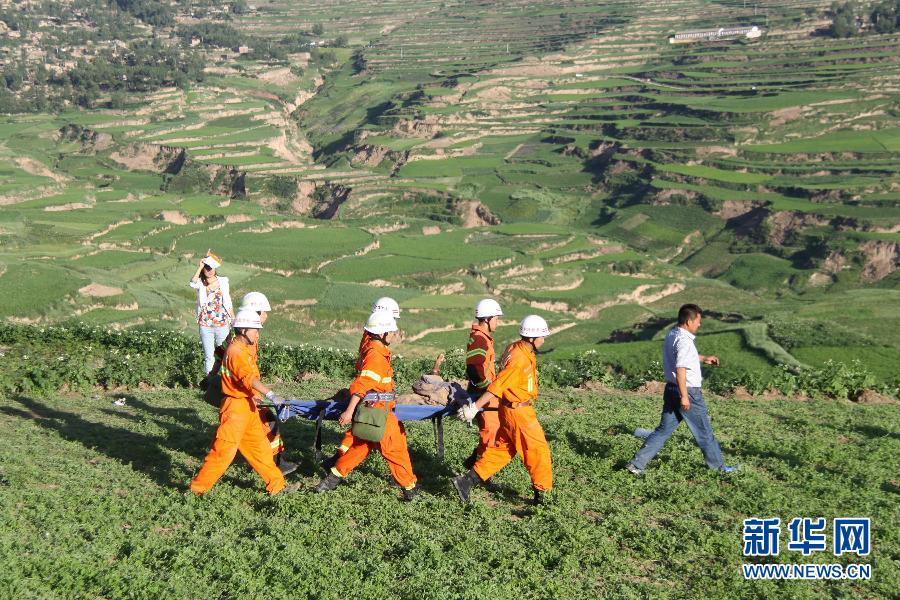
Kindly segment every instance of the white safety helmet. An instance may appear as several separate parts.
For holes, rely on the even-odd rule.
[[[503,312],[498,302],[492,299],[482,299],[476,306],[475,314],[476,318],[488,318],[496,316],[502,316]]]
[[[385,333],[397,331],[398,327],[395,318],[386,311],[375,311],[370,316],[364,328],[366,331],[375,335],[380,335]]]
[[[382,297],[375,301],[372,307],[372,313],[384,311],[390,314],[395,319],[400,319],[400,308],[398,303],[393,298],[387,297]]]
[[[550,331],[547,323],[544,318],[537,315],[529,315],[524,318],[520,325],[519,333],[521,337],[535,338],[546,337],[550,335]]]
[[[240,309],[237,313],[231,326],[236,329],[262,329],[263,327],[260,317],[255,310]]]
[[[271,312],[271,307],[266,296],[260,292],[253,291],[246,294],[242,299],[239,311],[245,310]]]

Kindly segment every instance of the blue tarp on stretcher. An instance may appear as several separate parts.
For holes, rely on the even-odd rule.
[[[295,417],[316,421],[316,431],[314,443],[315,456],[317,461],[321,460],[321,429],[323,420],[337,420],[341,414],[348,406],[348,402],[344,401],[339,402],[327,400],[314,401],[296,400],[287,400],[277,411],[278,420],[282,422]],[[413,421],[431,419],[434,431],[437,456],[442,459],[444,455],[443,428],[443,417],[455,414],[459,407],[455,405],[418,405],[396,404],[393,412],[399,421]]]
[[[281,422],[294,417],[299,417],[311,420],[317,419],[321,416],[324,420],[337,420],[342,412],[347,408],[348,402],[340,402],[325,400],[316,401],[294,400],[288,400],[278,411],[278,418]],[[454,405],[449,408],[443,405],[422,405],[396,404],[393,412],[399,421],[412,421],[429,419],[454,414],[459,407]]]

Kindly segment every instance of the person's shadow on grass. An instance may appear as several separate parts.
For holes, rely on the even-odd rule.
[[[896,440],[900,440],[900,434],[878,426],[866,425],[855,425],[850,427],[854,432],[865,436],[871,439],[877,439],[882,438]]]
[[[108,397],[122,397],[128,406],[138,410],[137,414],[105,407],[101,412],[115,418],[123,418],[138,423],[146,421],[148,414],[154,423],[166,432],[163,442],[169,448],[181,450],[192,455],[201,455],[207,451],[217,425],[201,418],[196,407],[161,407],[152,405],[131,394],[117,393]],[[214,411],[213,407],[204,406],[202,410]]]
[[[33,421],[47,430],[55,432],[63,439],[76,442],[84,446],[130,466],[133,470],[142,472],[160,485],[170,487],[183,487],[190,474],[181,469],[174,473],[172,461],[166,450],[168,446],[164,438],[90,421],[75,413],[53,408],[33,398],[19,395],[12,398],[24,408],[8,407],[0,407],[0,411],[10,416]]]
[[[573,432],[565,432],[566,442],[575,453],[585,458],[597,459],[616,456],[619,452],[617,445],[617,441],[612,439],[610,435],[626,435],[633,438],[633,430],[623,424],[619,424],[610,428],[603,437],[589,438]],[[621,456],[613,465],[616,470],[624,467],[629,457]]]
[[[165,446],[172,448],[176,448],[202,460],[208,452],[218,426],[218,418],[212,423],[201,419],[197,407],[157,407],[126,394],[124,397],[127,404],[155,417],[154,422],[167,432]],[[279,432],[285,448],[283,459],[298,463],[298,476],[314,476],[318,474],[318,466],[314,458],[313,442],[315,438],[315,421],[304,422],[301,418],[279,423]],[[223,478],[239,487],[249,486],[246,482],[235,477],[236,473],[229,468]],[[243,456],[238,452],[232,465],[240,464],[250,469]],[[202,403],[201,410],[217,413],[216,409]],[[127,418],[137,421],[142,421],[141,415],[127,415]],[[122,416],[117,412],[106,408],[105,412]]]

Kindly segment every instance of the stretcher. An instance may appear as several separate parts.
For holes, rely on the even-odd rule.
[[[344,401],[339,402],[328,400],[300,400],[290,399],[277,407],[269,406],[275,411],[280,423],[295,417],[316,421],[316,430],[313,447],[316,461],[322,461],[322,421],[327,420],[337,420],[341,414],[348,407],[348,402]],[[457,404],[439,405],[422,405],[396,404],[393,412],[399,421],[412,421],[431,420],[435,438],[435,447],[438,458],[444,459],[444,444],[443,417],[450,415],[454,415],[459,408]]]

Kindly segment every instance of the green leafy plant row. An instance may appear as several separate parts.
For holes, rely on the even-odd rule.
[[[0,390],[33,393],[49,393],[61,390],[85,390],[95,387],[194,387],[202,376],[202,354],[197,339],[174,332],[159,330],[111,330],[89,325],[43,327],[1,323],[0,332]],[[878,383],[874,375],[857,360],[849,363],[829,361],[819,368],[800,368],[784,365],[755,371],[739,366],[708,369],[705,385],[711,392],[726,393],[739,386],[754,394],[774,390],[789,395],[856,399],[866,388],[896,394],[896,382]],[[570,359],[560,360],[539,360],[539,378],[544,388],[578,387],[592,381],[616,389],[636,389],[648,381],[660,381],[663,377],[661,363],[648,356],[646,361],[634,360],[617,364],[593,350]],[[270,381],[294,381],[306,374],[321,375],[333,381],[349,381],[354,375],[356,355],[351,351],[308,345],[293,346],[263,342],[260,349],[260,367],[263,377]],[[398,389],[405,390],[432,366],[429,358],[405,358],[400,354],[393,361]],[[446,379],[464,380],[465,376],[464,353],[459,349],[449,352],[441,374]]]

